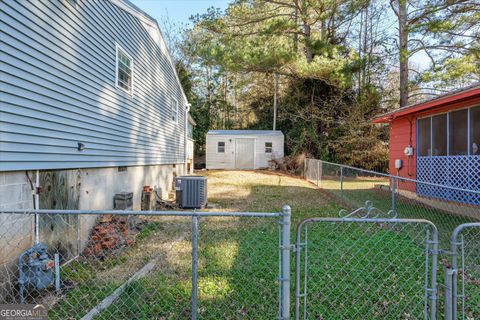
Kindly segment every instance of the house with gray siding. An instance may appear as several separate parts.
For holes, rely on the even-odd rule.
[[[142,189],[146,185],[156,188],[164,198],[172,188],[174,176],[184,174],[187,158],[188,104],[157,22],[152,18],[127,1],[119,0],[90,1],[68,0],[41,0],[29,1],[1,0],[0,8],[0,208],[4,210],[17,209],[112,209],[114,195],[121,192],[133,192],[133,209],[140,209]],[[31,245],[34,235],[31,217],[24,216],[2,215],[0,223],[0,234],[21,250]],[[87,238],[92,222],[87,221],[79,227],[82,239]],[[56,235],[61,236],[69,233],[57,230]],[[37,184],[43,191],[36,197]],[[80,222],[70,221],[68,227]],[[57,224],[50,228],[63,228]]]

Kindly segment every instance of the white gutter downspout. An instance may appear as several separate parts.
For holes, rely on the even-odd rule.
[[[188,166],[187,162],[188,154],[187,150],[188,134],[188,116],[191,105],[192,104],[187,103],[186,105],[185,112],[185,123],[184,142],[184,174],[186,175],[190,174],[188,172]]]
[[[35,195],[35,202],[34,209],[37,210],[39,209],[39,193],[40,181],[39,170],[36,170],[36,174],[35,191],[34,197]],[[35,244],[38,244],[39,242],[39,216],[36,212],[35,217]]]

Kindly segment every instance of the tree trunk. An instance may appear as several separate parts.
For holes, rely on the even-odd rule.
[[[408,105],[408,95],[409,91],[408,84],[409,73],[408,68],[408,38],[407,15],[407,0],[399,0],[399,13],[398,17],[399,21],[399,36],[400,74],[400,107],[404,107]]]
[[[363,54],[362,75],[362,88],[366,88],[367,70],[367,65],[369,60],[368,51],[367,53],[368,37],[368,27],[369,17],[368,4],[365,9],[364,17],[363,38]]]
[[[304,29],[305,45],[305,56],[308,63],[311,63],[313,59],[313,56],[312,51],[310,47],[310,43],[311,27],[305,21],[304,25]]]
[[[363,28],[364,24],[363,23],[364,16],[364,11],[362,10],[360,14],[360,21],[361,19],[358,41],[359,39],[359,46],[358,50],[360,59],[362,66],[358,71],[358,92],[361,93],[363,88],[362,85],[363,68],[363,64],[364,62],[362,58],[363,50],[362,51],[363,43],[362,39],[363,37]]]
[[[234,118],[236,126],[238,127],[239,122],[238,119],[238,111],[237,102],[237,98],[236,93],[237,95],[236,86],[236,80],[237,76],[235,73],[232,80],[233,82],[232,86],[233,88],[233,98],[234,114]]]
[[[207,104],[206,102],[207,106],[208,118],[207,116],[208,123],[208,127],[209,129],[213,121],[210,119],[216,119],[213,114],[212,111],[212,86],[211,71],[209,66],[205,66],[205,69],[207,81]],[[216,125],[215,121],[214,124]]]
[[[326,18],[322,18],[321,23],[321,30],[320,35],[321,33],[321,39],[323,42],[327,42],[327,25],[325,19]]]
[[[221,108],[220,112],[222,125],[222,129],[227,129],[226,126],[227,109],[226,92],[226,75],[223,75],[221,78],[222,80],[220,85],[224,84],[223,85],[223,87],[220,86],[219,91],[219,94],[221,92],[220,90],[223,90],[223,101],[224,102],[220,101],[220,107]]]
[[[276,128],[277,108],[278,90],[278,83],[279,77],[278,73],[274,73],[274,103],[273,122],[273,129],[275,132]]]
[[[295,25],[295,31],[293,36],[294,48],[294,52],[297,53],[298,51],[298,10],[298,5],[299,7],[298,0],[297,0],[294,1],[295,5],[294,19]]]
[[[230,129],[229,124],[230,126],[230,115],[228,103],[228,75],[229,74],[225,73],[224,80],[224,102],[225,100],[224,109],[224,128],[226,129]]]

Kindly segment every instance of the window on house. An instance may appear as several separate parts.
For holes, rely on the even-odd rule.
[[[193,139],[193,125],[190,123],[188,123],[187,128],[187,137],[191,139]]]
[[[132,95],[133,81],[133,61],[131,57],[121,48],[117,44],[116,51],[116,86]]]
[[[418,156],[428,156],[430,155],[431,129],[431,118],[424,118],[418,120],[418,143],[417,150]]]
[[[172,98],[171,101],[171,120],[178,123],[178,101],[174,98]]]
[[[480,106],[476,107],[475,107],[470,110],[470,127],[471,131],[470,142],[471,147],[470,145],[471,150],[470,151],[471,155],[480,155]]]
[[[273,145],[272,147],[272,142],[266,142],[265,145],[265,153],[272,153]]]
[[[450,151],[450,155],[467,155],[468,153],[468,109],[456,111],[450,113],[449,118],[449,129]]]
[[[217,152],[220,153],[225,153],[225,142],[218,142],[217,145]]]
[[[432,117],[432,156],[447,156],[447,146],[448,142],[447,137],[447,114],[444,114]]]

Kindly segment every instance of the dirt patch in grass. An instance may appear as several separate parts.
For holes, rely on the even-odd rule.
[[[208,193],[209,203],[215,205],[215,210],[220,211],[245,211],[268,212],[280,212],[283,205],[287,204],[291,206],[293,210],[293,217],[296,218],[317,215],[338,215],[338,207],[325,193],[319,192],[318,188],[312,184],[300,178],[277,172],[263,171],[224,171],[215,170],[201,173],[208,177]]]
[[[71,288],[59,296],[51,296],[50,303],[57,301],[48,314],[53,319],[76,319],[80,318],[113,292],[117,288],[126,281],[136,272],[153,259],[157,259],[157,263],[152,273],[157,273],[173,275],[178,274],[183,270],[183,274],[188,280],[188,271],[191,251],[190,236],[191,221],[187,218],[159,217],[150,218],[144,217],[147,222],[146,226],[138,235],[136,244],[130,248],[126,248],[123,252],[112,254],[101,260],[90,257],[80,257],[75,261],[61,269],[61,278],[63,282],[70,284]],[[126,292],[132,293],[138,280],[128,286]],[[118,305],[114,303],[113,308],[118,310]]]

